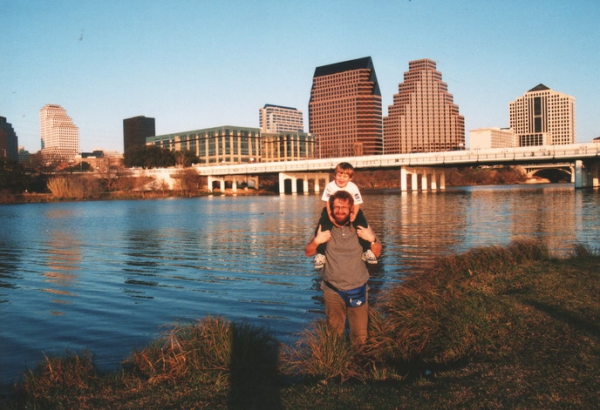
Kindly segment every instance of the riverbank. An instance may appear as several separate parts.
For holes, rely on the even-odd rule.
[[[600,366],[597,359],[600,346],[599,255],[578,247],[570,258],[553,259],[541,245],[526,241],[513,243],[505,248],[489,247],[442,259],[428,270],[393,289],[373,310],[370,342],[365,350],[355,351],[343,341],[333,339],[319,323],[307,331],[297,346],[280,346],[266,331],[207,317],[189,326],[178,327],[146,348],[132,354],[121,372],[99,375],[94,369],[92,356],[83,352],[62,358],[50,358],[35,371],[29,372],[19,391],[19,398],[2,404],[2,408],[157,409],[173,408],[350,409],[478,408],[493,409],[518,408],[592,408],[596,405],[597,387],[600,383]]]
[[[152,199],[186,197],[198,197],[212,195],[207,189],[194,189],[178,190],[156,189],[148,190],[132,189],[135,183],[122,183],[129,188],[123,190],[113,189],[109,191],[102,189],[96,184],[94,189],[76,189],[72,192],[65,191],[61,194],[53,194],[47,189],[43,192],[10,193],[6,191],[0,191],[0,204],[57,202],[74,201],[144,199]],[[446,179],[446,186],[504,185],[513,184],[547,182],[537,179],[527,180],[525,174],[515,168],[509,167],[501,168],[482,168],[448,169]],[[379,170],[375,171],[358,171],[353,180],[363,191],[382,189],[396,189],[401,187],[397,170]],[[277,195],[279,188],[278,175],[269,175],[261,178],[261,189],[256,189],[245,187],[234,191],[230,188],[215,192],[216,195]],[[66,175],[75,179],[80,176]],[[76,182],[75,187],[79,186]]]

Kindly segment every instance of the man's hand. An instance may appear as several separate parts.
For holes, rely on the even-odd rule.
[[[325,243],[331,239],[331,231],[322,231],[321,229],[321,225],[319,225],[316,236],[313,240],[315,242],[319,245],[323,243]]]
[[[366,228],[362,226],[358,226],[357,229],[357,235],[362,239],[367,240],[365,241],[371,242],[375,241],[376,237],[373,232],[369,227]]]
[[[371,243],[371,250],[377,258],[381,255],[382,247],[381,243],[377,240],[377,238],[373,232],[369,227],[366,228],[358,225],[357,230],[357,234],[360,238],[365,240]]]
[[[316,254],[318,245],[319,245],[328,241],[331,239],[331,231],[321,231],[321,225],[319,225],[317,232],[315,236],[305,247],[305,255],[308,257],[312,256]]]

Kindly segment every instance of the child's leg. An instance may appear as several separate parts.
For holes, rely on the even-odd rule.
[[[354,228],[361,226],[367,228],[368,224],[363,212],[362,209],[360,209],[353,223]],[[364,252],[365,252],[370,249],[371,243],[361,238],[359,238],[359,243],[360,243],[362,247]]]
[[[327,211],[328,210],[324,207],[315,231],[315,236],[317,232],[320,224],[321,228],[321,231],[329,231],[333,228],[333,224],[329,218]],[[318,245],[317,250],[318,253],[323,254],[325,253],[326,246],[326,242],[322,244]]]

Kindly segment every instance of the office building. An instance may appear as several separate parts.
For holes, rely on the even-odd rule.
[[[316,145],[316,154],[318,158],[326,158],[365,155],[383,154],[382,111],[381,95],[377,78],[371,57],[366,57],[358,59],[317,67],[314,73],[309,106],[309,132],[315,137]]]
[[[142,147],[146,145],[146,138],[156,135],[155,128],[155,119],[143,116],[137,116],[132,118],[124,119],[123,123],[124,152],[137,147]]]
[[[393,98],[393,104],[388,107],[388,115],[383,119],[385,153],[389,154],[459,150],[465,149],[465,140],[464,117],[460,115],[458,106],[453,103],[453,96],[448,91],[447,84],[443,82],[441,72],[437,71],[435,61],[428,59],[409,61],[409,71],[404,73],[404,82],[399,84],[398,91]]]
[[[259,119],[261,132],[263,133],[296,132],[303,132],[303,113],[295,108],[268,104],[267,103],[264,107],[259,109]]]
[[[7,122],[7,118],[0,116],[0,158],[8,158],[18,162],[19,157],[18,154],[18,138],[11,124]]]
[[[18,149],[18,162],[24,164],[29,164],[31,156],[30,152],[26,150],[23,146],[19,146]]]
[[[181,151],[188,150],[194,152],[200,159],[200,165],[211,165],[228,164],[251,163],[259,160],[260,144],[260,129],[254,128],[231,126],[216,127],[156,136],[146,138],[146,145],[155,145],[173,151]]]
[[[261,133],[259,128],[231,126],[217,127],[149,137],[145,140],[147,145],[155,145],[171,151],[180,151],[189,150],[195,153],[200,159],[199,165],[214,165],[301,160],[314,158],[315,145],[314,138],[309,133],[299,132]]]
[[[575,98],[571,96],[552,90],[543,84],[539,84],[509,104],[510,126],[517,135],[521,146],[554,145],[575,144]]]
[[[42,154],[45,158],[50,158],[61,161],[74,159],[79,152],[79,132],[78,128],[60,105],[46,104],[40,111],[40,115]]]
[[[517,136],[511,129],[504,129],[493,127],[488,128],[481,128],[469,131],[470,149],[506,148],[519,147],[519,142]]]
[[[277,133],[261,133],[260,140],[260,161],[265,162],[296,161],[315,158],[315,141],[313,135],[303,132],[284,131]]]

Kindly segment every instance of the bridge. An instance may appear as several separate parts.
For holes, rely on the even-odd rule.
[[[208,177],[208,186],[211,191],[216,182],[223,191],[226,181],[230,181],[233,191],[242,183],[258,186],[259,175],[272,174],[279,174],[279,185],[281,194],[285,192],[286,181],[291,181],[291,193],[297,193],[299,184],[303,192],[309,192],[309,181],[316,193],[323,186],[322,182],[327,183],[334,168],[339,162],[349,162],[358,170],[399,169],[401,191],[408,191],[410,178],[410,190],[445,190],[445,169],[457,167],[478,166],[520,165],[529,170],[551,164],[558,166],[571,165],[573,182],[576,188],[595,187],[600,186],[600,144],[594,143],[527,147],[402,154],[394,154],[320,159],[280,162],[273,162],[204,166],[194,167],[199,175]]]
[[[527,147],[438,152],[331,158],[280,162],[266,162],[205,166],[195,166],[194,170],[198,175],[207,176],[209,192],[218,187],[223,193],[227,182],[234,192],[242,185],[258,187],[260,175],[279,174],[279,193],[287,192],[296,193],[300,190],[305,193],[310,191],[319,192],[330,179],[331,173],[339,162],[349,162],[358,170],[398,169],[401,191],[445,190],[445,170],[449,168],[480,166],[520,166],[530,173],[536,169],[553,166],[570,174],[575,188],[600,187],[600,143],[584,143],[579,144]],[[178,175],[172,168],[137,170],[136,173],[154,177],[157,184],[173,189]]]

